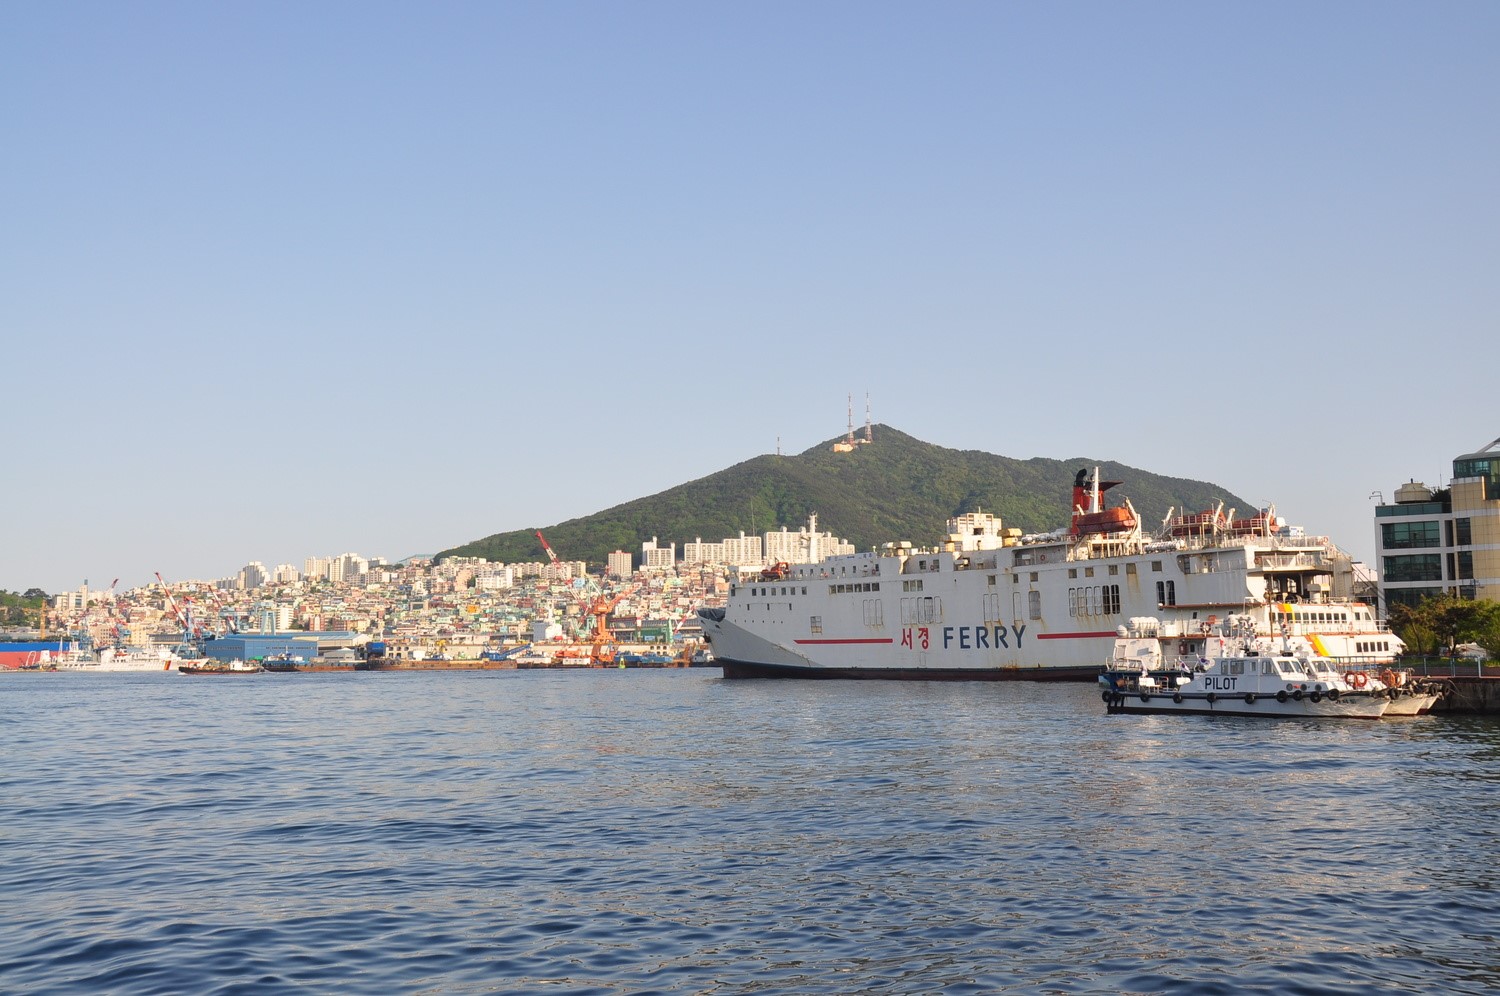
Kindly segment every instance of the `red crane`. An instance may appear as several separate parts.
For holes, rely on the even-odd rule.
[[[559,564],[559,559],[539,529],[535,534],[539,540],[544,551],[548,557],[550,562],[554,565]]]

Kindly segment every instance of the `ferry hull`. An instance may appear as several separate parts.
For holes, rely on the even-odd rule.
[[[1098,666],[1073,668],[1009,667],[984,669],[972,668],[902,667],[834,667],[803,665],[772,664],[716,658],[716,663],[723,667],[724,678],[863,679],[933,681],[1094,681],[1098,674]]]

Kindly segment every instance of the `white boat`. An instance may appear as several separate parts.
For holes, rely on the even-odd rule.
[[[1357,688],[1368,688],[1383,693],[1390,699],[1384,717],[1416,716],[1428,713],[1444,694],[1446,687],[1443,683],[1426,680],[1409,671],[1390,668],[1385,668],[1376,673],[1363,670],[1349,670],[1345,677]]]
[[[170,647],[126,645],[105,647],[90,655],[57,662],[58,671],[123,672],[169,671],[179,668],[180,664],[202,663],[203,658],[182,658]]]
[[[1117,637],[1113,654],[1098,679],[1102,687],[1101,696],[1109,713],[1240,715],[1264,718],[1380,718],[1392,702],[1385,689],[1357,685],[1327,660],[1313,654],[1309,645],[1282,639],[1279,647],[1265,645],[1274,642],[1246,636],[1239,627],[1250,620],[1232,620],[1228,628],[1237,631],[1215,637],[1214,656],[1164,660],[1154,620],[1137,619]]]
[[[1131,504],[1106,509],[1102,496],[1115,482],[1101,482],[1097,468],[1074,478],[1071,524],[1050,533],[1024,536],[989,513],[973,512],[949,520],[945,542],[928,550],[891,542],[883,550],[821,558],[814,540],[806,563],[777,565],[732,586],[725,606],[698,610],[705,637],[726,677],[823,677],[945,679],[1093,680],[1123,620],[1151,615],[1181,656],[1201,656],[1221,620],[1232,614],[1251,619],[1257,636],[1303,638],[1320,657],[1364,666],[1390,664],[1404,647],[1369,605],[1353,598],[1353,565],[1327,537],[1309,536],[1268,509],[1238,519],[1233,509],[1169,516],[1155,534],[1146,534]]]

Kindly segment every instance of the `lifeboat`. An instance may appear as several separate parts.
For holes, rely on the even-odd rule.
[[[1274,518],[1268,513],[1263,512],[1252,517],[1241,519],[1236,519],[1229,523],[1229,528],[1232,533],[1241,534],[1268,535],[1274,531]]]
[[[788,562],[780,561],[771,566],[766,568],[760,573],[759,580],[764,582],[771,581],[777,581],[785,579],[789,575],[790,569]]]
[[[1096,512],[1078,513],[1073,524],[1080,535],[1129,531],[1135,528],[1137,521],[1128,507],[1115,507]]]
[[[1228,528],[1230,520],[1218,509],[1195,514],[1180,515],[1174,521],[1170,530],[1172,536],[1176,537],[1208,535]]]

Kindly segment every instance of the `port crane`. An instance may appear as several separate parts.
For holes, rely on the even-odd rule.
[[[555,566],[559,564],[559,558],[553,550],[551,546],[545,538],[540,530],[534,532],[551,564]]]
[[[166,601],[176,619],[183,628],[182,645],[186,647],[193,645],[196,639],[202,639],[201,627],[194,626],[190,601],[187,605],[186,609],[179,607],[163,577],[158,571],[154,573],[162,587]]]

